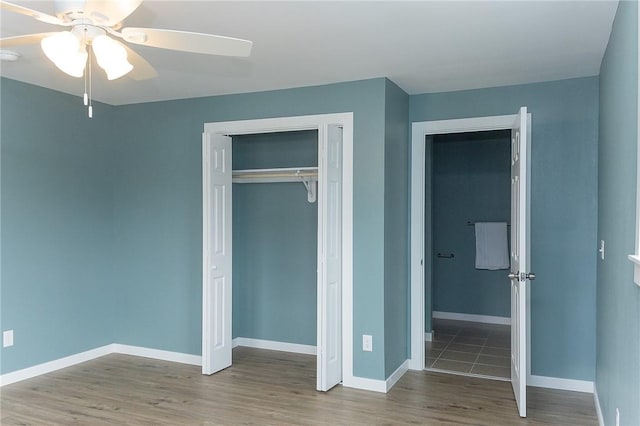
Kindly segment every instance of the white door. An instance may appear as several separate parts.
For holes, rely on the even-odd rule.
[[[527,344],[527,291],[528,281],[534,278],[534,274],[529,274],[529,188],[530,152],[529,139],[530,133],[527,120],[527,108],[522,106],[512,129],[511,163],[511,265],[509,277],[511,281],[511,381],[520,416],[526,417]]]
[[[342,283],[341,271],[342,267],[342,225],[342,128],[332,125],[324,125],[319,130],[319,201],[318,236],[319,240],[318,261],[318,322],[317,345],[318,349],[317,360],[317,390],[327,391],[342,381],[342,362],[341,305]]]
[[[223,135],[203,133],[203,187],[211,189],[203,195],[203,283],[203,329],[202,368],[203,374],[211,374],[230,366],[232,362],[232,285],[232,183],[231,138]]]

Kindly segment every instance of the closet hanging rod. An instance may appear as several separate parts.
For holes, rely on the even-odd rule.
[[[237,183],[247,183],[254,182],[258,183],[263,182],[293,182],[300,181],[301,178],[313,179],[317,179],[318,171],[317,167],[301,167],[297,168],[287,168],[257,169],[235,170],[232,171],[233,182]]]
[[[307,190],[307,200],[312,203],[316,201],[317,195],[318,167],[300,167],[296,168],[284,168],[260,169],[232,170],[232,182],[244,184],[260,183],[302,182]]]

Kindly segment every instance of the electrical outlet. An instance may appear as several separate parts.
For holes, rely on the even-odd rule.
[[[14,331],[12,330],[8,330],[3,332],[3,347],[8,347],[13,346],[14,342]]]
[[[370,335],[363,335],[363,351],[367,351],[371,352],[372,350],[372,336]]]
[[[616,415],[615,424],[616,426],[620,426],[620,415],[619,408],[616,408]]]
[[[598,251],[599,251],[601,259],[604,260],[605,258],[605,242],[606,241],[602,240],[600,242],[600,247]]]

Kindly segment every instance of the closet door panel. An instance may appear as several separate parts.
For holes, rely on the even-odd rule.
[[[203,374],[211,374],[230,366],[232,361],[232,287],[232,238],[232,211],[232,196],[231,138],[221,135],[204,133],[203,138],[203,310]]]
[[[341,311],[342,279],[341,275],[342,263],[342,231],[341,226],[342,204],[342,129],[337,126],[327,125],[320,133],[320,170],[319,174],[320,206],[319,235],[321,244],[319,263],[320,267],[318,303],[319,323],[318,344],[319,348],[318,369],[318,390],[327,391],[342,381],[342,354]]]

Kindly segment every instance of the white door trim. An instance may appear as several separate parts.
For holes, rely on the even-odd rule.
[[[429,135],[455,133],[511,129],[516,118],[517,114],[507,115],[444,120],[416,122],[412,123],[411,142],[411,219],[410,223],[411,247],[411,355],[409,368],[413,370],[423,370],[425,366],[424,345],[424,329],[425,307],[424,279],[425,275],[423,260],[425,255],[424,251],[425,191],[425,137]],[[530,320],[527,319],[527,376],[530,376]],[[526,312],[530,314],[529,305]]]
[[[353,380],[353,248],[353,112],[342,113],[300,116],[204,123],[204,133],[231,135],[267,133],[318,129],[323,126],[330,125],[339,125],[343,127],[343,137],[342,150],[343,160],[342,183],[342,290],[342,353],[343,381]],[[203,361],[208,355],[209,330],[203,326],[202,349]],[[203,193],[206,193],[208,182],[203,181]],[[203,314],[206,308],[203,301]]]

